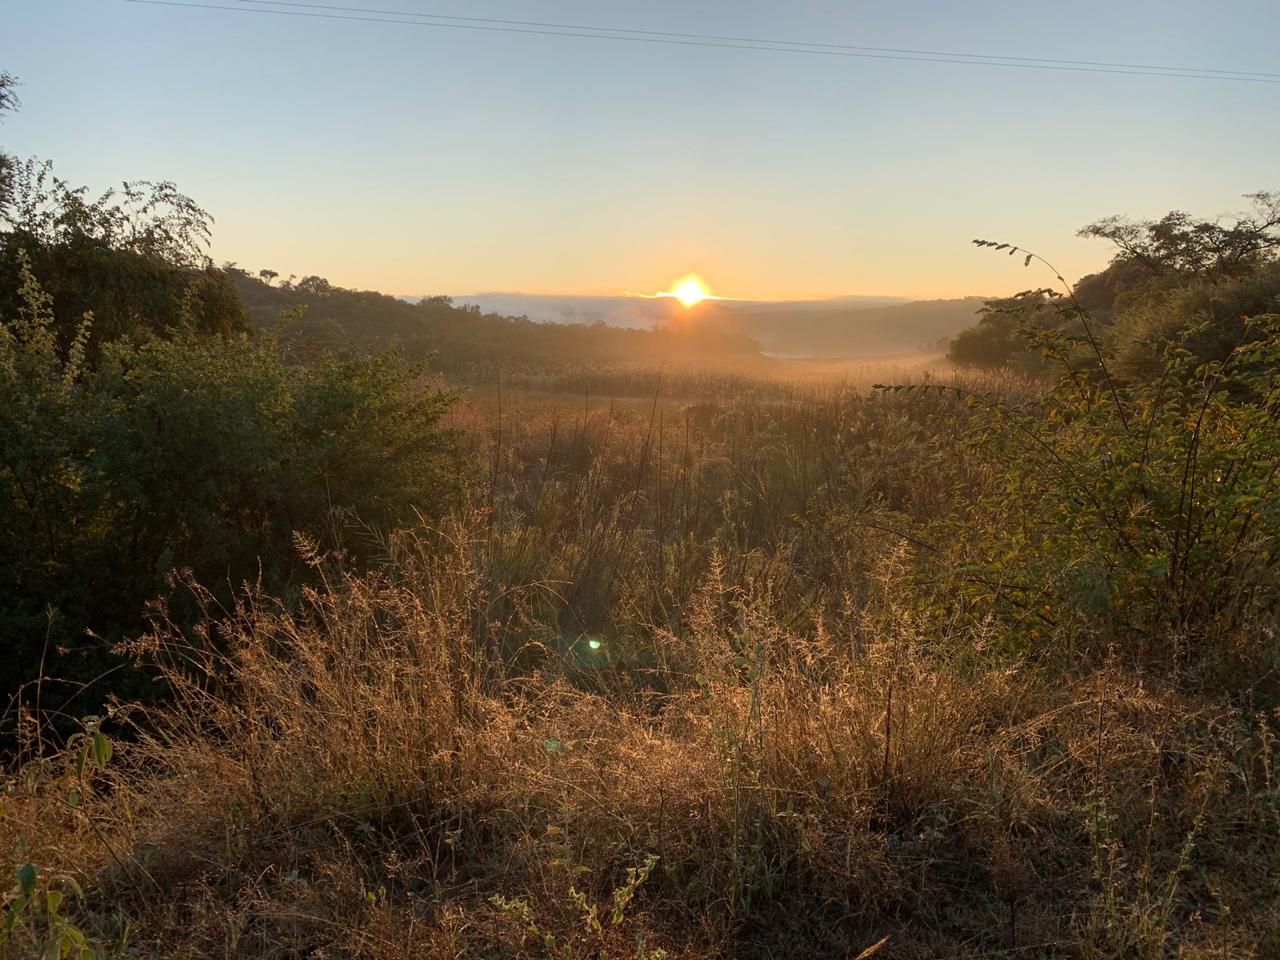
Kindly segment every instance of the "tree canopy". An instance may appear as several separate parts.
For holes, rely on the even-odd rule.
[[[1111,266],[1139,266],[1151,278],[1171,275],[1216,280],[1228,279],[1250,273],[1267,260],[1273,258],[1280,247],[1280,192],[1257,192],[1246,196],[1254,211],[1227,224],[1216,220],[1196,220],[1184,211],[1174,210],[1158,220],[1134,220],[1119,216],[1105,218],[1080,229],[1081,237],[1105,239],[1117,247]]]
[[[185,328],[226,336],[249,329],[248,318],[225,272],[214,267],[206,254],[213,218],[171,182],[128,181],[97,196],[56,176],[51,161],[21,160],[0,152],[0,314],[13,314],[19,307],[16,297],[21,284],[21,256],[51,297],[55,324],[65,347],[87,312],[93,315],[90,350],[96,355],[99,344],[123,337],[162,334]],[[0,73],[0,114],[18,107],[15,77]]]
[[[1198,220],[1178,209],[1157,220],[1133,220],[1119,216],[1104,218],[1081,229],[1079,236],[1108,240],[1116,250],[1106,269],[1078,280],[1069,291],[1028,291],[1011,298],[989,301],[979,323],[953,339],[949,357],[962,366],[992,368],[1012,366],[1034,369],[1042,362],[1019,333],[1031,329],[1058,329],[1067,334],[1078,333],[1078,311],[1085,311],[1100,325],[1122,376],[1143,377],[1158,369],[1163,348],[1194,328],[1198,332],[1183,344],[1203,361],[1222,359],[1247,334],[1245,319],[1275,311],[1280,300],[1280,192],[1260,192],[1247,195],[1253,211],[1230,220]],[[1054,307],[1053,299],[1067,292],[1077,311],[1064,313]]]

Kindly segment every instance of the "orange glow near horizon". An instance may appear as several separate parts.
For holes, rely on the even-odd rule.
[[[674,283],[670,291],[658,294],[662,297],[668,297],[676,299],[688,310],[707,299],[712,298],[710,291],[700,277],[694,274],[690,274]]]

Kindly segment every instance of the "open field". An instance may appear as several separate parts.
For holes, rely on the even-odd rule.
[[[637,397],[634,370],[615,380],[601,372],[587,401],[551,377],[552,392],[510,388],[477,387],[449,416],[479,465],[473,483],[444,517],[389,534],[347,525],[334,543],[299,542],[316,576],[290,603],[248,588],[230,610],[194,584],[184,586],[206,612],[191,628],[163,622],[127,649],[159,670],[176,696],[145,713],[118,705],[95,727],[115,745],[109,757],[91,747],[27,764],[5,785],[4,848],[39,867],[38,891],[72,887],[76,927],[110,956],[623,957],[833,956],[928,957],[1268,957],[1280,949],[1278,727],[1258,635],[1243,631],[1207,664],[1163,644],[1098,643],[1098,623],[1061,605],[1028,632],[989,594],[965,592],[964,544],[947,547],[939,518],[962,518],[975,541],[985,535],[984,498],[1005,485],[1007,469],[963,442],[978,413],[951,391],[870,392],[838,380],[671,378],[673,396]],[[1227,700],[1209,674],[1225,665],[1259,679]],[[32,751],[40,720],[32,714],[22,730]],[[39,937],[49,913],[21,919]],[[1007,381],[1005,394],[1025,397],[1029,384]],[[374,557],[361,574],[342,557]]]

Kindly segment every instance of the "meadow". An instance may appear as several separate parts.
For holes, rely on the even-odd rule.
[[[45,718],[30,709],[18,724],[27,759],[6,781],[1,824],[14,887],[5,955],[336,957],[1269,957],[1280,951],[1280,821],[1274,633],[1259,611],[1274,600],[1274,581],[1257,583],[1239,619],[1223,604],[1171,617],[1163,569],[1109,570],[1113,585],[1086,595],[1065,569],[1085,574],[1118,509],[1120,539],[1160,538],[1184,520],[1132,508],[1132,485],[1105,483],[1123,449],[1095,442],[1120,428],[1099,383],[1054,413],[1052,380],[949,373],[877,390],[878,374],[763,377],[613,367],[516,375],[470,388],[445,416],[476,468],[445,510],[390,530],[335,516],[328,534],[294,541],[312,576],[286,600],[248,581],[229,604],[187,576],[175,584],[201,616],[167,620],[162,610],[123,649],[161,675],[172,697],[146,709],[116,700],[57,750],[41,749]],[[1224,406],[1197,456],[1240,455],[1253,427]],[[1122,399],[1181,463],[1183,414],[1174,425],[1138,390]],[[1020,462],[998,440],[1044,428],[1055,446],[1047,465]],[[1222,502],[1213,488],[1184,506],[1205,530]],[[1232,559],[1201,535],[1193,576]],[[1085,534],[1042,502],[1040,490],[1084,516]],[[1154,457],[1143,466],[1149,487],[1178,480]],[[1069,476],[1082,474],[1099,506],[1077,501]],[[1254,540],[1231,526],[1230,552]]]

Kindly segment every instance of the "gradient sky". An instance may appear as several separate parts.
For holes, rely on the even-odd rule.
[[[1012,260],[971,248],[975,235],[1033,247],[1073,277],[1105,264],[1106,245],[1074,238],[1076,228],[1105,215],[1157,216],[1176,206],[1206,217],[1240,211],[1244,192],[1280,188],[1280,85],[826,57],[495,33],[137,5],[118,0],[4,0],[0,67],[21,77],[23,109],[0,126],[0,143],[11,153],[53,158],[62,177],[100,190],[123,179],[171,179],[216,216],[214,258],[398,294],[511,291],[571,293],[655,292],[689,271],[702,274],[719,294],[750,299],[882,294],[924,297],[1003,293],[1048,282]],[[865,0],[326,0],[346,6],[978,53],[1274,71],[1280,12],[1275,1],[1117,0],[1076,2]]]

